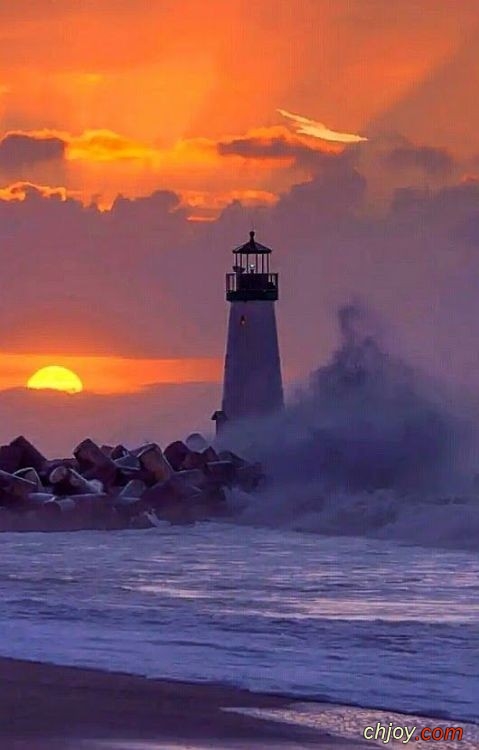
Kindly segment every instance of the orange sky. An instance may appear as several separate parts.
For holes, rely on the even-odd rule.
[[[34,0],[3,12],[2,25],[2,62],[0,102],[4,131],[62,133],[69,146],[61,163],[30,167],[28,178],[43,185],[54,183],[108,205],[118,192],[138,196],[162,187],[181,192],[190,203],[208,197],[212,208],[224,205],[233,193],[255,203],[307,176],[307,169],[284,160],[259,160],[252,164],[241,158],[218,156],[217,143],[259,132],[266,138],[270,129],[289,127],[275,110],[283,108],[298,112],[340,130],[361,132],[384,122],[462,50],[479,18],[476,0],[402,0],[401,4],[378,0],[262,0],[257,3],[185,0],[181,3],[106,0],[102,3]],[[461,129],[456,112],[447,118],[422,118],[400,128],[403,135],[420,142],[430,140],[459,149],[465,144],[455,140]],[[470,90],[472,83],[465,78],[454,81],[454,89]],[[468,148],[479,148],[479,136],[470,134]],[[468,106],[478,109],[471,98]]]
[[[25,386],[31,375],[41,368],[51,365],[55,365],[67,368],[79,376],[86,391],[99,394],[134,393],[151,384],[219,382],[222,376],[222,362],[216,359],[198,358],[166,359],[151,359],[110,357],[62,356],[57,353],[33,354],[3,353],[1,357],[0,378],[0,390]]]
[[[2,60],[0,79],[0,201],[24,200],[32,183],[42,195],[78,199],[86,206],[92,201],[107,212],[119,193],[131,199],[161,190],[175,191],[186,213],[165,209],[173,218],[160,239],[167,246],[177,243],[177,227],[183,218],[213,221],[224,227],[232,213],[220,214],[233,201],[241,201],[253,211],[273,207],[298,183],[310,181],[318,164],[313,157],[345,148],[298,132],[293,122],[277,112],[280,108],[323,123],[329,129],[368,137],[360,158],[371,187],[370,201],[380,205],[389,182],[377,165],[382,157],[382,137],[400,136],[415,144],[444,148],[456,158],[473,162],[479,152],[479,120],[477,54],[479,7],[477,0],[287,0],[207,0],[102,0],[34,0],[0,5]],[[156,271],[151,236],[140,243],[120,226],[113,239],[138,305],[138,328],[126,331],[131,317],[113,291],[108,299],[110,313],[100,311],[101,279],[82,277],[99,306],[85,303],[79,268],[85,257],[70,221],[63,242],[60,231],[54,242],[38,229],[38,257],[49,257],[38,285],[46,290],[43,296],[36,287],[36,263],[9,257],[18,289],[14,299],[35,299],[19,312],[7,309],[0,377],[0,390],[24,384],[35,369],[46,364],[65,365],[79,374],[88,391],[116,393],[133,391],[148,383],[217,381],[221,376],[224,319],[212,329],[219,346],[215,347],[205,334],[205,357],[199,356],[208,313],[200,314],[163,290],[152,313],[143,297],[139,280],[135,282],[135,262]],[[129,356],[144,330],[146,350],[156,331],[143,323],[156,314],[178,326],[176,337],[159,324],[158,339],[164,343],[164,351],[135,359]],[[94,356],[109,316],[118,322],[111,351],[103,357]],[[20,156],[12,136],[25,137],[35,148],[51,142],[50,156]],[[84,243],[102,243],[109,226],[96,223],[91,236],[85,231]],[[16,237],[6,239],[21,250],[26,242],[21,218],[15,218]],[[97,254],[90,260],[101,264],[102,278],[110,279],[110,256]],[[219,267],[212,286],[221,299],[224,267]],[[185,277],[184,288],[194,279],[199,293],[198,266]],[[184,340],[191,354],[172,355]],[[62,317],[61,306],[71,304],[77,312]],[[62,278],[71,279],[71,289],[62,297]],[[81,332],[81,345],[74,342],[70,331]],[[58,267],[67,258],[68,274]],[[29,222],[38,221],[33,206]],[[57,310],[47,306],[59,299]],[[166,258],[169,274],[174,262]]]

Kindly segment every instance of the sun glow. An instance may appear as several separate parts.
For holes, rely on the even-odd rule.
[[[83,384],[79,377],[72,371],[64,367],[58,366],[46,366],[35,372],[28,380],[27,385],[28,389],[49,389],[61,391],[72,394],[80,393],[83,389]]]

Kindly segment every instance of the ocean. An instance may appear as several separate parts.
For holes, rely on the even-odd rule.
[[[225,523],[202,523],[191,526],[163,526],[146,531],[2,534],[0,650],[1,655],[182,680],[223,682],[261,692],[274,692],[303,699],[447,718],[456,722],[479,723],[479,552],[415,546],[402,541],[316,534]]]

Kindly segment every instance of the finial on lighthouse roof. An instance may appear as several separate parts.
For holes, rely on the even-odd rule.
[[[242,253],[246,254],[248,253],[267,254],[271,253],[271,249],[259,243],[255,239],[255,231],[251,230],[249,233],[250,238],[249,241],[233,250],[233,253]]]

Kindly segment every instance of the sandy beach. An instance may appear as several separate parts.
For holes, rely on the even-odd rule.
[[[280,708],[292,703],[289,699],[252,693],[224,685],[196,684],[148,679],[131,675],[2,658],[0,662],[0,746],[9,750],[138,750],[170,748],[298,748],[318,746],[337,748],[348,748],[359,745],[328,734],[278,723],[261,720],[222,709],[229,708]]]

